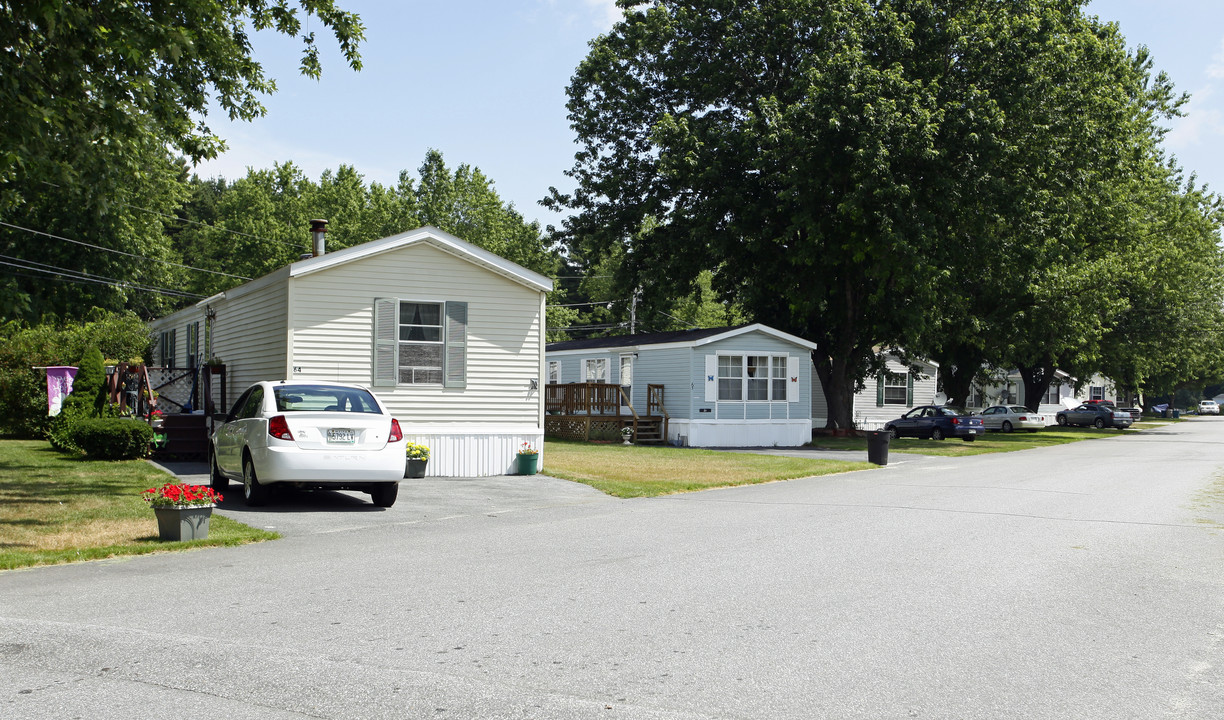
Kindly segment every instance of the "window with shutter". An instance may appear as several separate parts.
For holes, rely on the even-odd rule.
[[[445,359],[445,387],[466,387],[466,332],[468,320],[468,303],[455,301],[445,303],[446,322]]]
[[[398,338],[398,300],[393,298],[376,298],[374,302],[374,341],[373,386],[395,386],[398,373],[396,365]]]

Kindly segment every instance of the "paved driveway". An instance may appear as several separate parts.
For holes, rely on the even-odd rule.
[[[0,718],[158,718],[176,715],[225,718],[709,718],[1202,719],[1219,717],[1224,698],[1224,424],[1210,418],[1108,439],[1006,454],[951,458],[840,475],[647,499],[616,500],[543,477],[424,483],[389,511],[368,510],[355,499],[301,498],[299,510],[272,509],[249,515],[286,532],[280,542],[0,573]]]
[[[275,487],[272,501],[265,507],[251,508],[244,505],[241,485],[231,484],[217,512],[249,525],[277,531],[287,536],[333,533],[385,526],[400,526],[480,516],[496,516],[510,513],[586,504],[615,503],[614,499],[588,486],[542,475],[476,478],[437,478],[407,479],[402,482],[396,504],[389,509],[373,506],[367,493],[341,491],[302,491]],[[199,462],[162,462],[157,464],[186,482],[200,484],[209,483],[207,463]]]

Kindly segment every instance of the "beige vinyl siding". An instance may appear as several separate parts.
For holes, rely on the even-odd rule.
[[[373,300],[381,298],[443,303],[468,302],[467,355],[467,382],[465,388],[445,388],[439,385],[400,385],[376,388],[378,395],[401,420],[416,423],[442,423],[539,424],[540,410],[539,390],[529,391],[530,380],[542,381],[540,360],[542,354],[541,293],[428,244],[422,243],[293,278],[291,293],[293,351],[290,364],[295,378],[329,380],[373,385]]]
[[[221,359],[227,368],[227,382],[231,402],[251,383],[263,380],[278,380],[287,378],[286,362],[289,340],[287,319],[288,295],[285,279],[288,273],[277,273],[250,284],[250,289],[215,303],[216,317],[214,321],[212,355]]]

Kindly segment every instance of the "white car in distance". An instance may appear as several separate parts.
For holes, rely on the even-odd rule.
[[[306,489],[356,490],[369,493],[374,504],[384,508],[394,505],[405,468],[405,450],[401,426],[369,390],[361,386],[311,381],[254,383],[237,399],[228,415],[214,417],[218,422],[210,441],[211,482],[214,489],[224,490],[231,480],[242,481],[245,504],[255,506],[266,504],[271,485],[284,484]]]
[[[1220,413],[1219,405],[1213,400],[1203,400],[1199,402],[1197,412],[1200,415],[1219,415]]]
[[[1047,417],[1043,414],[1033,412],[1022,406],[995,405],[984,409],[980,414],[984,427],[988,430],[994,430],[1009,433],[1015,430],[1026,430],[1034,432],[1044,429],[1047,425]]]

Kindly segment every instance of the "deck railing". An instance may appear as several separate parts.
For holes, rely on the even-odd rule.
[[[630,416],[636,418],[637,414],[621,386],[607,383],[571,383],[567,384],[546,384],[546,412],[551,414],[572,415],[606,415],[619,417]]]

